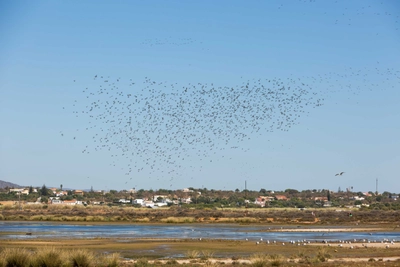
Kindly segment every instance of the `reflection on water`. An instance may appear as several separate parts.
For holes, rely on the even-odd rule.
[[[265,226],[213,225],[130,225],[126,224],[120,225],[116,224],[104,225],[79,225],[63,224],[47,222],[0,222],[0,239],[16,239],[49,238],[121,238],[121,242],[138,238],[162,238],[185,239],[201,239],[252,240],[272,240],[285,242],[292,241],[317,241],[321,242],[324,240],[335,242],[342,240],[368,240],[372,242],[386,240],[400,240],[400,232],[331,232],[328,230],[333,228],[327,228],[322,232],[284,232],[264,231],[269,229]],[[32,233],[32,235],[25,235],[25,233]]]

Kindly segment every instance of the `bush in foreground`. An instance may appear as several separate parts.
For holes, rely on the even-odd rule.
[[[8,248],[1,251],[0,258],[1,259],[0,264],[1,267],[7,267],[11,266],[16,267],[28,267],[30,264],[32,255],[30,252],[23,248]]]
[[[64,254],[61,250],[51,247],[49,248],[44,248],[37,251],[37,253],[32,256],[32,260],[31,266],[34,267],[56,267],[63,266],[63,260],[62,258]]]
[[[64,250],[48,247],[34,251],[29,251],[23,248],[9,248],[5,249],[0,252],[0,267],[90,267],[94,266],[105,267],[115,267],[120,266],[120,255],[116,253],[104,256],[99,256],[92,252],[85,250]]]

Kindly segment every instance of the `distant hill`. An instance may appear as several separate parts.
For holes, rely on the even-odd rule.
[[[12,188],[15,187],[13,188],[18,188],[22,187],[16,184],[0,180],[0,188],[5,188],[7,187]]]

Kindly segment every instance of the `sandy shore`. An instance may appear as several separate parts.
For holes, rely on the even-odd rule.
[[[385,262],[390,261],[400,261],[400,256],[398,257],[374,257],[352,258],[342,258],[328,259],[327,262],[367,262],[372,260]],[[233,264],[237,263],[244,264],[251,264],[253,260],[247,259],[241,259],[233,260],[230,258],[211,258],[206,261],[213,264]],[[180,264],[188,264],[192,263],[201,262],[199,259],[176,259],[176,262]],[[156,263],[167,264],[169,260],[149,260],[148,263],[152,264]],[[128,260],[124,263],[130,264],[134,264],[137,260]],[[301,259],[291,259],[287,261],[297,262]]]
[[[306,245],[328,246],[335,247],[339,249],[344,249],[346,248],[351,249],[355,249],[376,248],[385,248],[389,249],[391,248],[395,248],[399,249],[400,248],[400,244],[397,240],[397,244],[396,242],[369,242],[371,243],[365,242],[345,242],[341,243],[337,242],[327,243],[311,243]]]

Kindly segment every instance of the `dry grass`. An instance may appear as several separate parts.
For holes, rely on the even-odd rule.
[[[103,265],[107,267],[115,267],[119,266],[121,261],[121,257],[120,253],[112,253],[112,254],[105,256],[102,257],[101,262],[103,262]]]
[[[87,206],[79,205],[74,206],[62,205],[23,205],[21,211],[16,204],[5,204],[0,206],[2,213],[0,220],[32,221],[36,221],[105,222],[136,222],[151,223],[158,222],[173,223],[212,222],[216,223],[267,224],[289,224],[317,225],[330,224],[341,225],[358,223],[360,225],[373,224],[386,225],[390,224],[392,228],[397,225],[400,218],[400,213],[391,211],[379,210],[359,210],[328,208],[318,209],[300,210],[293,208],[251,208],[247,209],[237,208],[211,209],[200,209],[190,208],[168,207],[156,209],[150,209],[129,207],[105,206],[95,206],[91,205]],[[349,211],[353,211],[353,215],[350,219],[347,215]],[[311,214],[311,210],[316,214],[318,218],[314,218]]]
[[[207,250],[202,250],[201,253],[201,258],[204,259],[208,259],[213,257],[214,256],[214,252]]]
[[[141,258],[137,260],[134,264],[135,267],[145,267],[150,266],[150,265],[147,259],[145,258]]]
[[[105,267],[116,267],[121,265],[120,253],[115,253],[108,255],[98,255],[95,253],[87,250],[81,249],[68,250],[52,247],[43,247],[33,251],[22,248],[6,248],[0,252],[0,267],[90,267],[94,266]]]
[[[223,258],[214,258],[214,247],[227,248],[237,245],[236,252],[250,251],[256,246],[246,247],[245,242],[215,241],[198,242],[186,241],[155,241],[152,247],[150,241],[136,242],[127,248],[127,244],[118,244],[111,246],[107,239],[97,240],[64,240],[59,242],[59,246],[42,246],[36,241],[25,241],[32,244],[33,248],[9,247],[0,252],[0,267],[11,266],[20,267],[47,267],[58,266],[62,267],[85,266],[113,267],[122,266],[154,266],[158,265],[181,266],[230,266],[237,265],[290,267],[299,266],[318,266],[325,267],[342,266],[357,267],[400,266],[400,261],[388,261],[382,257],[371,257],[370,261],[366,258],[361,261],[345,257],[350,250],[345,250],[340,256],[345,260],[331,259],[332,248],[317,246],[311,246],[307,249],[300,249],[297,254],[290,256],[280,252],[281,246],[264,246],[264,251],[246,256]],[[166,243],[173,253],[178,253],[183,250],[172,245],[177,243],[186,248],[196,244],[200,249],[187,250],[185,259],[159,260],[166,255],[159,255],[157,260],[147,260],[140,251],[154,248]],[[137,250],[139,259],[134,262],[121,261],[125,251]],[[121,255],[117,253],[107,254],[100,251],[121,251]],[[21,241],[14,241],[14,244],[21,246]],[[391,255],[400,255],[396,249]],[[92,249],[79,249],[82,247],[89,247]],[[75,247],[70,247],[71,243],[75,243]],[[293,251],[293,247],[286,252]],[[233,252],[229,255],[238,255]]]
[[[65,253],[61,250],[53,247],[45,247],[43,248],[38,250],[32,259],[31,263],[32,267],[53,267],[66,266],[64,257]]]
[[[264,254],[258,253],[260,254],[255,254],[250,257],[251,266],[256,267],[262,267],[267,266],[268,262],[268,259],[266,254]]]
[[[272,266],[283,266],[283,264],[287,262],[287,259],[282,256],[283,255],[277,254],[267,254],[257,253],[259,254],[254,254],[254,255],[250,257],[251,266],[257,267]]]
[[[191,251],[187,251],[185,254],[186,257],[190,259],[195,259],[199,257],[200,253],[199,251],[195,250],[189,250]]]
[[[136,218],[132,220],[133,222],[144,223],[148,223],[150,222],[150,218],[146,218],[148,217],[144,218]]]
[[[24,248],[7,248],[2,251],[1,250],[0,257],[1,261],[0,262],[0,266],[9,267],[29,267],[32,260],[32,255],[29,251]]]
[[[74,250],[70,252],[69,253],[69,259],[72,267],[90,267],[95,266],[96,259],[95,255],[87,250]]]
[[[169,218],[161,219],[161,222],[166,223],[192,223],[196,222],[196,219],[193,217],[167,217]]]

